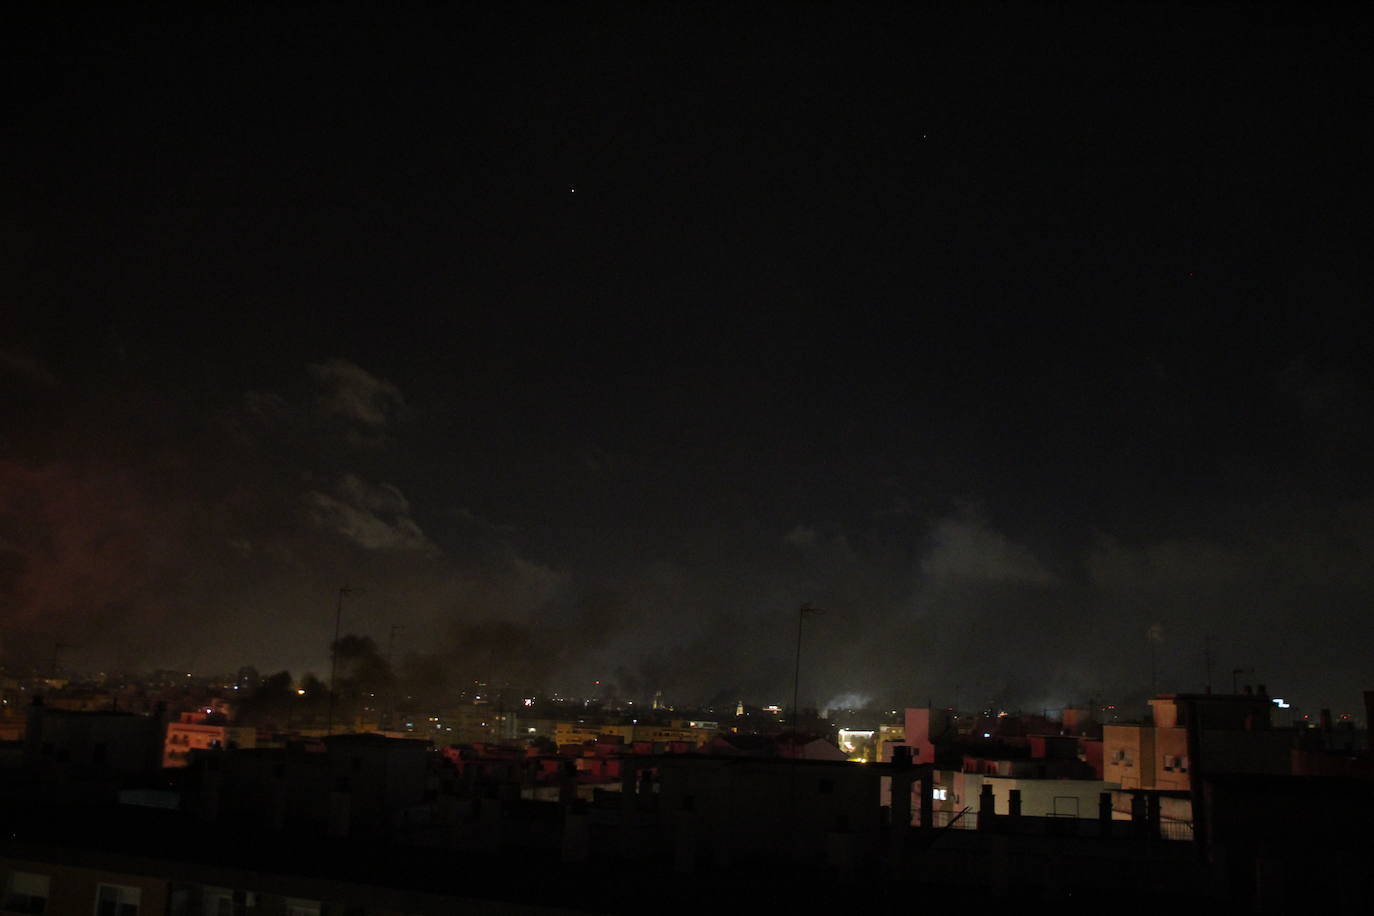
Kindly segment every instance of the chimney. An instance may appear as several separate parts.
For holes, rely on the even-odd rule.
[[[1319,716],[1320,727],[1323,732],[1328,732],[1332,730],[1332,720],[1330,708],[1321,708]]]
[[[1245,695],[1250,696],[1254,693],[1252,686],[1248,684],[1243,686],[1243,691]]]
[[[893,755],[892,760],[892,764],[895,769],[904,769],[909,768],[912,764],[912,748],[908,745],[894,745],[892,749]]]
[[[993,786],[985,781],[982,785],[979,800],[979,808],[976,819],[978,831],[982,831],[990,829],[995,821],[995,799]]]
[[[1267,698],[1268,696],[1267,688],[1265,684],[1262,683],[1258,685],[1257,692],[1259,695]]]

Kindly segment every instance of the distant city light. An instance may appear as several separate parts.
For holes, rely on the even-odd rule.
[[[306,690],[303,688],[298,688],[297,693],[299,696],[303,696],[306,694]]]
[[[1290,704],[1283,698],[1272,698],[1272,702],[1280,709],[1285,709],[1290,708]]]

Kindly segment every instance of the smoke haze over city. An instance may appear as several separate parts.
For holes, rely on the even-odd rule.
[[[1374,594],[1373,360],[1349,315],[1368,297],[1369,260],[1355,238],[1368,209],[1350,174],[1370,153],[1354,126],[1355,35],[1302,10],[1235,23],[1219,10],[1163,20],[1131,7],[1067,32],[1033,6],[1009,12],[810,7],[784,18],[768,6],[688,6],[652,18],[621,7],[515,7],[428,12],[382,25],[327,8],[268,13],[251,25],[196,8],[170,18],[97,8],[78,24],[39,9],[10,32],[6,84],[29,87],[13,116],[0,244],[0,653],[5,664],[77,668],[326,672],[340,586],[343,632],[369,637],[405,671],[576,693],[600,681],[629,696],[704,703],[789,701],[801,604],[808,603],[800,667],[803,704],[938,702],[1038,708],[1205,686],[1229,687],[1234,668],[1311,708],[1352,703],[1368,682]]]

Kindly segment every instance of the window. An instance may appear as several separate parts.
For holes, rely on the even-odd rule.
[[[141,890],[135,887],[101,884],[97,889],[95,916],[138,916],[141,894]]]
[[[39,916],[45,912],[49,894],[50,880],[49,876],[17,871],[10,873],[7,879],[3,899],[3,908],[6,912]]]
[[[233,892],[226,888],[206,887],[203,892],[202,899],[201,916],[233,916]]]

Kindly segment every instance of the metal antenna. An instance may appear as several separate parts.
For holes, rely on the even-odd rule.
[[[340,629],[343,600],[346,595],[362,594],[362,589],[344,585],[338,591],[334,637],[331,647],[331,664],[329,688],[329,696],[326,735],[332,735],[332,727],[335,708],[336,696],[337,651],[340,638]]]

